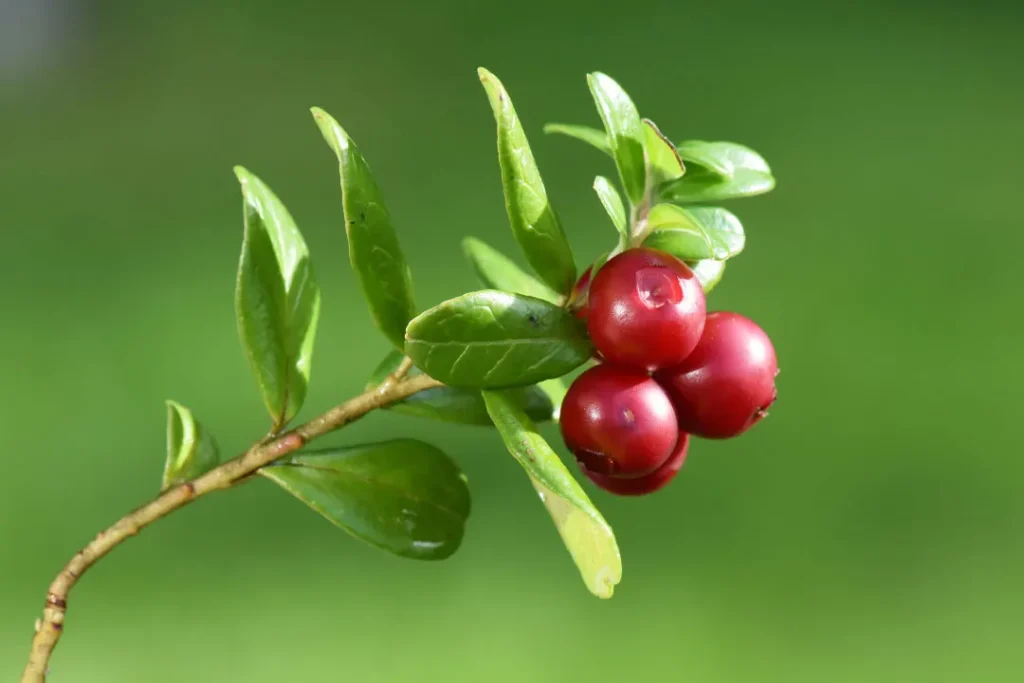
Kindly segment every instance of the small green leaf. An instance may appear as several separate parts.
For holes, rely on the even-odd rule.
[[[648,227],[650,232],[643,242],[645,246],[667,252],[683,260],[695,260],[714,257],[714,252],[709,238],[700,224],[696,223],[684,209],[670,204],[659,204],[652,208],[648,216]]]
[[[605,74],[595,72],[587,75],[588,84],[602,119],[627,197],[635,205],[641,203],[645,194],[646,180],[644,149],[645,145],[645,133],[636,107],[628,95],[617,82]]]
[[[605,177],[599,176],[595,179],[593,187],[610,218],[623,239],[628,239],[628,228],[626,211],[621,198],[612,183]]]
[[[494,290],[484,290],[457,297],[428,310],[411,321],[406,332],[406,354],[428,375],[450,386],[468,388],[501,388],[530,385],[543,380],[562,376],[584,363],[592,355],[592,347],[582,322],[560,307],[535,298]]]
[[[659,204],[652,209],[648,219],[651,232],[644,242],[646,246],[668,252],[683,260],[696,260],[709,258],[723,260],[733,257],[743,250],[745,239],[742,225],[734,214],[720,207],[693,207],[685,208],[667,204]]]
[[[723,278],[726,262],[712,259],[705,259],[698,261],[688,263],[701,284],[705,294],[709,293],[719,282]]]
[[[386,409],[399,413],[462,424],[491,426],[492,424],[482,397],[478,390],[442,386],[421,391],[400,402],[391,405]],[[548,382],[560,382],[560,380],[547,380],[539,384],[507,390],[509,398],[533,420],[542,422],[554,419],[557,406],[561,403],[561,395],[553,404],[554,389]],[[373,373],[366,387],[369,390],[377,387],[392,373],[396,370],[404,357],[400,352],[392,351],[381,363]],[[413,367],[409,372],[410,377],[423,374],[418,368]]]
[[[330,115],[318,108],[312,108],[313,116],[325,139],[338,158],[350,261],[375,323],[387,338],[400,350],[403,345],[404,331],[408,322],[416,313],[410,272],[380,191],[369,166],[350,137]]]
[[[484,396],[488,410],[509,451],[526,471],[540,498],[548,510],[588,589],[595,595],[602,598],[610,598],[621,577],[621,559],[618,547],[612,530],[568,471],[528,418],[505,397],[504,393],[485,391]]]
[[[245,218],[244,237],[236,287],[236,314],[241,340],[261,391],[262,396],[277,431],[290,421],[302,406],[310,377],[311,361],[320,305],[320,295],[306,245],[290,214],[274,193],[257,177],[241,167],[236,167],[235,172],[241,184]]]
[[[507,211],[512,230],[528,261],[543,281],[560,294],[568,295],[576,281],[576,270],[571,250],[556,213],[550,205],[541,176],[536,164],[525,133],[515,111],[511,99],[501,82],[486,69],[480,68],[478,73],[490,102],[497,125],[498,154]]]
[[[165,490],[173,486],[193,479],[215,467],[219,461],[219,453],[217,445],[213,438],[195,418],[190,410],[178,403],[169,400],[165,402],[168,410],[167,431],[167,455],[163,473],[161,491]]]
[[[683,176],[685,169],[681,157],[672,143],[666,138],[652,121],[648,119],[643,119],[645,138],[645,147],[647,170],[652,187],[662,183],[675,180]]]
[[[304,452],[259,470],[260,474],[277,484],[333,523],[359,539],[400,556],[422,560],[439,560],[450,556],[460,546],[470,509],[470,496],[465,477],[454,462],[433,445],[410,439],[400,439],[381,443]]]
[[[680,143],[678,149],[682,158],[691,164],[691,171],[681,178],[663,185],[660,192],[664,199],[684,203],[694,203],[714,201],[751,196],[767,192],[774,188],[775,180],[767,163],[758,153],[740,144],[722,141],[710,142],[692,140]]]
[[[523,271],[512,261],[500,252],[475,237],[465,237],[462,244],[465,254],[481,282],[488,287],[534,297],[556,304],[560,303],[560,296],[538,280]]]
[[[608,136],[605,131],[582,125],[554,123],[549,123],[544,126],[544,132],[548,134],[560,134],[577,139],[584,142],[613,157],[614,157],[610,143],[608,141]]]

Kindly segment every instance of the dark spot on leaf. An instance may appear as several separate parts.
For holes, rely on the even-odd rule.
[[[536,315],[531,313],[528,317],[528,321],[530,325],[534,327],[538,327],[539,323]]]

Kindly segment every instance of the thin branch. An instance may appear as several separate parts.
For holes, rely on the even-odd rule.
[[[150,502],[124,516],[109,528],[101,532],[74,556],[49,587],[42,618],[37,622],[29,659],[22,677],[22,683],[45,683],[49,659],[63,632],[69,592],[78,580],[91,566],[124,541],[155,521],[208,493],[229,488],[242,481],[262,467],[300,449],[304,444],[355,421],[375,409],[389,405],[426,389],[441,385],[426,374],[404,379],[412,363],[406,359],[392,375],[379,386],[331,409],[322,415],[273,439],[256,444],[243,454],[194,479],[169,489]]]

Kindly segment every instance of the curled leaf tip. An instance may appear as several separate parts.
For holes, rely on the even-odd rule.
[[[240,183],[246,183],[250,179],[252,174],[244,167],[240,165],[236,165],[233,167],[233,171]]]

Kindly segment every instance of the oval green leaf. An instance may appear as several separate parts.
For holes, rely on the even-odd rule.
[[[761,155],[746,146],[735,143],[722,141],[710,142],[691,140],[680,143],[678,150],[682,158],[691,165],[691,172],[675,181],[663,185],[660,191],[661,196],[667,200],[686,203],[717,201],[763,194],[774,188],[775,180],[767,163]]]
[[[492,424],[482,397],[478,390],[441,386],[421,391],[397,403],[392,404],[386,408],[393,412],[460,424],[488,426]],[[558,389],[547,383],[561,380],[547,380],[539,384],[507,390],[509,399],[532,419],[539,422],[552,420],[565,392],[554,401]],[[392,373],[397,369],[405,355],[393,350],[380,364],[373,373],[366,387],[369,390],[377,387]],[[409,372],[409,376],[415,376],[423,372],[414,366]]]
[[[389,341],[399,349],[403,346],[404,331],[408,322],[416,313],[410,271],[378,186],[367,162],[349,136],[331,116],[319,108],[312,108],[313,116],[325,139],[338,159],[350,261],[375,323]]]
[[[470,509],[470,496],[465,477],[454,462],[433,445],[411,439],[400,439],[381,443],[304,452],[260,470],[260,474],[277,484],[333,523],[359,539],[400,556],[420,560],[439,560],[449,556],[460,546]]]
[[[219,450],[213,438],[195,418],[189,409],[169,399],[166,403],[168,412],[167,419],[167,452],[162,479],[161,491],[193,479],[215,467],[219,461]]]
[[[463,251],[481,282],[488,287],[534,297],[556,304],[560,302],[561,297],[547,286],[523,271],[510,259],[500,252],[477,238],[467,237],[462,241]]]
[[[481,67],[478,73],[487,95],[497,124],[497,145],[502,184],[511,228],[529,263],[542,280],[557,292],[566,295],[570,293],[576,279],[576,269],[571,250],[557,215],[551,206],[526,136],[509,96],[499,79]]]
[[[652,184],[651,187],[655,187],[665,182],[676,180],[684,175],[685,169],[683,162],[677,150],[668,138],[664,136],[655,124],[650,119],[643,119],[645,138],[645,154],[647,173]]]
[[[549,512],[587,587],[595,595],[602,598],[610,598],[621,578],[621,558],[613,531],[557,456],[526,416],[501,392],[483,392],[488,411],[509,451],[526,471],[541,500]]]
[[[554,123],[547,123],[543,129],[546,134],[559,134],[574,138],[584,142],[609,155],[614,157],[611,146],[608,140],[608,136],[605,131],[582,125]]]
[[[311,361],[320,305],[320,295],[306,245],[290,214],[274,193],[257,177],[241,167],[235,167],[235,172],[241,184],[244,203],[244,237],[236,286],[236,316],[242,344],[257,380],[265,404],[272,418],[275,432],[292,419],[301,407],[305,397],[311,369]]]
[[[628,95],[616,81],[599,71],[587,75],[588,84],[605,128],[619,173],[628,198],[635,205],[641,203],[645,194],[646,188],[645,154],[644,150],[646,137],[637,108]]]
[[[612,221],[623,240],[628,240],[628,221],[625,208],[621,198],[612,183],[606,177],[598,176],[594,182],[593,187],[602,205]]]
[[[661,203],[653,208],[648,219],[651,232],[644,242],[646,246],[668,252],[683,260],[696,260],[709,258],[723,260],[733,257],[742,251],[745,243],[745,237],[742,225],[734,214],[720,207],[682,207]]]
[[[705,294],[709,293],[722,279],[727,262],[711,259],[704,259],[704,260],[688,262],[688,264],[691,268],[701,284]]]
[[[494,290],[485,290],[466,294],[442,303],[413,319],[407,328],[405,352],[419,368],[432,377],[450,386],[466,388],[502,388],[531,385],[543,380],[562,376],[586,362],[592,354],[592,347],[582,322],[562,308],[536,298]]]

